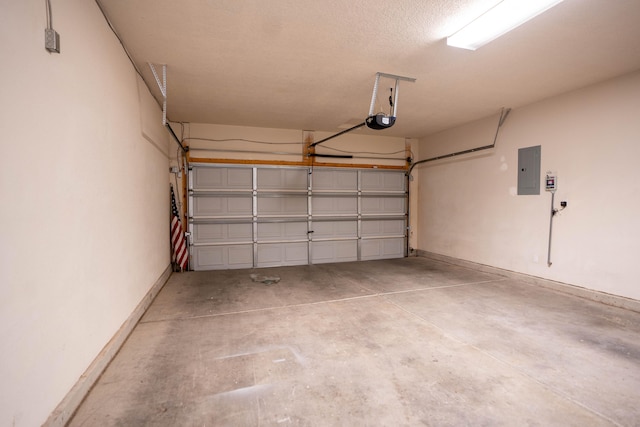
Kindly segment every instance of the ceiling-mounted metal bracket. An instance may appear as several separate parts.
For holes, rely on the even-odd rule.
[[[152,72],[157,84],[163,98],[163,115],[162,122],[163,126],[167,127],[169,131],[176,141],[182,150],[185,154],[188,150],[188,147],[185,147],[175,133],[169,124],[167,118],[167,68],[166,64],[162,64],[162,81],[159,77],[154,64],[150,62],[147,62]]]
[[[161,81],[155,68],[154,64],[149,62],[148,64],[153,74],[159,89],[163,97],[163,125],[167,126],[167,85],[166,83],[167,79],[166,64],[162,64],[162,81]]]
[[[395,98],[392,107],[390,116],[397,117],[397,108],[399,88],[399,84],[400,80],[414,82],[417,80],[414,78],[406,77],[387,73],[377,72],[374,85],[370,107],[369,113],[369,117],[374,115],[375,104],[377,97],[378,88],[380,77],[383,77],[395,80]]]

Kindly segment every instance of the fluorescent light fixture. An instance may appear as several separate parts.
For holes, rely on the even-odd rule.
[[[447,38],[447,45],[471,50],[475,50],[517,27],[554,6],[564,0],[503,0],[495,6],[451,36]]]

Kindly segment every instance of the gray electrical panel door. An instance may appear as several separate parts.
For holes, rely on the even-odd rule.
[[[518,150],[518,176],[517,195],[540,195],[540,180],[541,146],[534,146],[532,147],[522,148]]]
[[[395,258],[406,256],[407,200],[406,177],[404,171],[325,168],[192,164],[189,175],[189,244],[191,269],[199,270],[249,268]]]

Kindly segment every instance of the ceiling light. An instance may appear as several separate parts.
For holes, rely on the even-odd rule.
[[[471,50],[475,50],[517,27],[561,2],[562,0],[531,0],[527,1],[515,0],[503,0],[495,6],[451,36],[447,38],[447,45]]]

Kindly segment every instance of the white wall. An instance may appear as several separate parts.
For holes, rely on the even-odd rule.
[[[169,265],[168,228],[168,138],[160,123],[162,113],[138,77],[93,0],[53,1],[53,23],[61,38],[61,54],[49,54],[44,48],[45,2],[41,0],[0,0],[0,117],[2,165],[0,169],[0,353],[0,426],[34,426],[43,423]]]
[[[640,72],[621,77],[513,110],[503,126],[495,148],[484,152],[419,165],[418,247],[422,250],[640,300],[637,257],[640,253],[640,106]],[[420,140],[421,159],[477,146],[491,144],[498,119],[498,115]],[[518,148],[541,145],[541,195],[516,196]],[[549,170],[558,173],[557,208],[561,200],[568,200],[568,208],[554,218],[551,267],[547,266],[547,251],[551,194],[544,191],[544,173]]]

